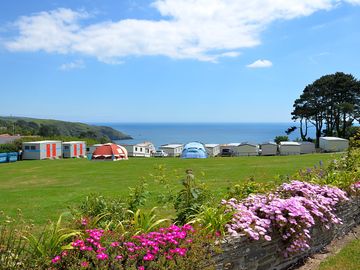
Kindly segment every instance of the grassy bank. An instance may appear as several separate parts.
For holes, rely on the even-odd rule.
[[[96,192],[111,196],[124,196],[128,194],[128,188],[136,185],[143,178],[148,180],[151,196],[148,206],[156,205],[156,198],[164,189],[158,184],[154,183],[150,174],[157,174],[160,164],[165,168],[173,184],[180,187],[178,175],[182,176],[185,169],[192,168],[196,176],[207,184],[211,190],[215,191],[219,198],[229,185],[253,177],[258,181],[264,182],[273,180],[280,175],[290,175],[302,168],[312,167],[321,161],[326,162],[334,158],[333,154],[315,154],[311,155],[294,156],[217,158],[198,160],[185,160],[172,158],[162,159],[151,158],[147,159],[138,159],[134,158],[127,161],[115,162],[93,162],[86,160],[77,160],[73,159],[61,160],[26,161],[9,164],[0,164],[0,209],[10,214],[14,214],[17,208],[22,208],[25,218],[32,218],[37,223],[43,223],[49,218],[54,219],[70,205],[80,201],[91,192]]]
[[[337,254],[328,258],[323,262],[321,264],[319,268],[319,270],[338,270],[342,269],[351,270],[358,270],[360,266],[360,240],[356,239],[347,245]]]

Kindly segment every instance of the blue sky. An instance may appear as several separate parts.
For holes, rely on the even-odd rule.
[[[243,0],[79,0],[48,1],[44,0],[14,1],[0,1],[0,90],[1,96],[0,115],[12,115],[92,122],[289,122],[293,102],[300,94],[306,85],[323,75],[339,71],[351,73],[360,80],[360,0],[305,0],[301,1]]]

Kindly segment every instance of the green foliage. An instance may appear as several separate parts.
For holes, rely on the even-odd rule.
[[[5,215],[3,212],[0,212],[0,268],[3,269],[13,270],[18,269],[25,269],[28,262],[28,258],[26,252],[27,244],[24,237],[25,231],[29,229],[29,226],[25,224],[19,211],[19,219],[15,219]]]
[[[276,188],[276,183],[271,181],[264,183],[260,183],[255,181],[253,177],[252,177],[245,181],[246,182],[241,182],[231,187],[227,187],[227,194],[225,195],[225,199],[229,199],[234,198],[238,200],[240,200],[246,198],[251,194],[266,193]]]
[[[145,204],[148,197],[150,193],[147,189],[148,185],[146,181],[142,180],[137,186],[133,187],[129,187],[128,207],[129,210],[134,211],[135,211]]]
[[[32,257],[43,263],[62,251],[68,249],[72,249],[70,243],[73,237],[81,235],[81,231],[72,229],[62,228],[61,224],[63,215],[60,216],[56,223],[51,222],[45,227],[40,235],[30,233],[24,238],[29,242],[30,248],[30,252]]]
[[[295,179],[299,179],[305,181],[322,185],[330,185],[338,187],[348,192],[351,192],[350,186],[356,182],[360,179],[360,148],[350,148],[348,152],[340,158],[335,159],[326,166],[323,165],[321,161],[318,166],[301,170],[296,174],[294,176]]]
[[[192,170],[186,170],[187,176],[182,182],[183,188],[177,193],[174,203],[174,207],[176,211],[176,222],[180,224],[184,224],[189,221],[195,214],[199,212],[202,206],[211,203],[212,198],[211,194],[206,187],[204,183],[198,184],[196,183],[194,175],[192,174]]]
[[[274,142],[276,142],[278,144],[283,141],[289,141],[289,140],[288,136],[277,136],[274,138]]]
[[[169,219],[158,219],[157,215],[155,214],[156,208],[157,207],[153,207],[148,213],[140,209],[138,209],[134,212],[130,210],[127,212],[131,215],[128,215],[127,220],[129,227],[125,228],[127,232],[128,231],[130,230],[133,235],[137,235],[141,233],[147,233],[158,228],[159,228],[159,226],[165,222],[170,221]]]
[[[220,206],[214,207],[202,205],[197,214],[195,214],[193,218],[189,223],[195,224],[199,225],[203,234],[206,234],[218,236],[224,236],[226,233],[226,229],[225,225],[229,223],[233,217],[233,212],[229,210],[224,206]]]
[[[101,195],[93,193],[87,196],[83,202],[78,206],[70,208],[75,219],[79,220],[86,219],[88,226],[104,228],[109,227],[113,228],[119,226],[126,219],[127,211],[127,207],[126,203],[123,199],[119,198],[106,198]]]
[[[6,144],[0,144],[0,153],[16,152],[19,150],[17,146],[14,144],[8,143]]]
[[[161,204],[165,209],[169,204],[173,204],[175,200],[176,196],[176,185],[173,184],[174,180],[180,181],[181,177],[179,174],[177,169],[170,171],[163,165],[157,165],[154,169],[154,173],[150,173],[149,177],[155,184],[163,187],[165,192],[161,192],[158,196],[157,200],[158,204]]]
[[[39,119],[20,117],[0,117],[0,126],[5,128],[4,133],[27,135],[34,135],[51,136],[49,137],[58,136],[88,138],[100,141],[105,139],[107,142],[111,140],[131,139],[131,137],[110,127],[102,126],[94,126],[81,123],[54,120],[44,119]]]
[[[299,98],[294,101],[293,120],[300,120],[301,128],[304,120],[307,130],[307,122],[311,123],[315,128],[317,147],[318,147],[319,137],[323,134],[327,136],[336,136],[346,138],[349,134],[349,130],[360,114],[360,81],[356,79],[353,75],[340,72],[336,72],[335,74],[325,75],[315,81],[310,85],[306,86]]]

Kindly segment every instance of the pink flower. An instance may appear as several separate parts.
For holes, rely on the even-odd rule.
[[[140,266],[139,265],[138,270],[145,270],[145,267],[144,266]]]
[[[116,247],[119,246],[119,242],[113,242],[109,245],[112,247]]]
[[[154,260],[155,256],[153,254],[149,253],[147,253],[143,258],[144,261],[150,261]]]
[[[104,253],[99,253],[99,255],[98,253],[96,257],[100,260],[106,260],[108,257],[108,255]]]
[[[58,263],[61,259],[61,257],[59,256],[54,257],[52,260],[51,260],[53,264],[54,264]]]
[[[81,262],[81,267],[83,268],[87,268],[89,265],[90,264],[86,261],[82,261],[84,262]]]

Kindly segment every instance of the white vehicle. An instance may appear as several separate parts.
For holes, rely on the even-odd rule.
[[[154,153],[154,157],[167,157],[168,156],[168,152],[167,154],[164,150],[158,150]]]

